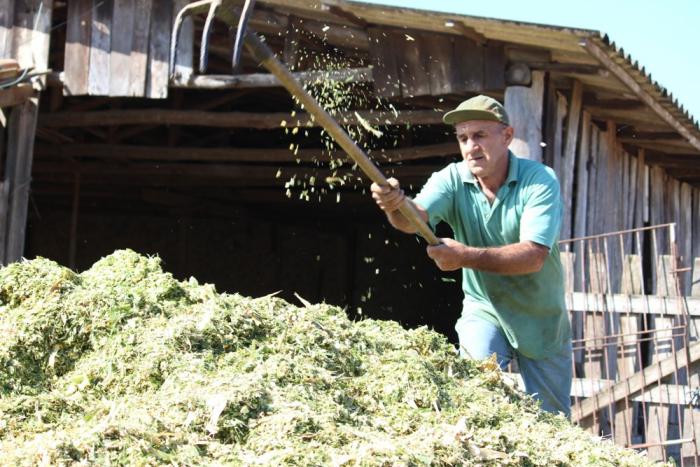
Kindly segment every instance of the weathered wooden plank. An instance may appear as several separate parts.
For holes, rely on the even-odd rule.
[[[542,137],[541,121],[544,102],[544,73],[535,71],[532,75],[532,83],[530,87],[516,86],[508,86],[505,91],[504,105],[509,116],[511,125],[515,130],[515,135],[510,148],[517,156],[540,162],[542,161],[542,148],[540,144]]]
[[[652,367],[659,362],[673,358],[675,353],[674,331],[671,329],[678,325],[678,319],[670,315],[655,315],[650,319],[653,331],[653,338],[650,343],[650,351]],[[670,415],[674,411],[667,407],[656,404],[650,404],[646,407],[647,413],[646,419],[647,423],[646,430],[648,443],[667,441],[669,434],[669,423]],[[677,296],[674,270],[676,269],[675,258],[670,255],[661,255],[657,257],[656,267],[657,275],[656,294],[662,296]],[[662,459],[665,455],[665,448],[661,446],[652,446],[647,450],[651,459]],[[675,370],[681,368],[676,366]],[[675,379],[671,382],[676,383]]]
[[[90,67],[88,75],[88,91],[90,95],[109,95],[110,88],[111,72],[110,66],[112,23],[112,12],[114,7],[113,0],[93,0],[93,18],[91,32],[91,44],[89,64]]]
[[[134,6],[133,35],[130,57],[129,78],[128,82],[127,95],[138,97],[144,97],[146,93],[146,87],[150,32],[151,14],[153,6],[153,0],[137,0]]]
[[[110,81],[109,96],[129,96],[129,87],[131,60],[131,54],[134,37],[135,9],[136,0],[114,0],[114,7],[112,15],[111,45],[110,56]]]
[[[617,369],[617,379],[626,379],[641,370],[641,363],[642,351],[639,332],[642,328],[641,318],[638,314],[626,313],[619,316],[620,336],[619,340],[621,347],[618,354]],[[628,397],[617,403],[615,408],[614,431],[614,438],[617,444],[631,445],[635,431],[638,406],[632,403]],[[644,294],[643,285],[642,257],[638,255],[624,255],[623,260],[621,287],[621,293],[627,295],[640,295]]]
[[[231,162],[289,162],[297,160],[301,162],[320,162],[341,159],[348,159],[344,152],[336,151],[329,155],[325,149],[300,149],[296,154],[287,149],[229,148],[178,147],[125,145],[93,144],[70,144],[50,145],[42,144],[35,147],[35,155],[41,159],[62,158],[81,158],[85,157],[110,160],[192,161]],[[376,154],[375,160],[380,166],[396,162],[459,154],[455,143],[444,143],[435,145],[417,146],[380,151]]]
[[[693,267],[691,262],[693,250],[692,245],[693,240],[692,233],[692,186],[686,183],[679,183],[679,206],[676,220],[677,224],[677,235],[680,260],[682,268],[687,267]],[[679,274],[680,286],[681,295],[689,295],[691,287],[691,278],[690,271]]]
[[[219,127],[224,128],[280,129],[284,120],[286,127],[319,127],[320,123],[306,113],[299,113],[292,119],[288,113],[209,112],[205,111],[161,109],[144,109],[130,110],[111,110],[87,112],[75,112],[71,111],[42,114],[39,126],[57,128],[106,126],[119,125],[146,125],[150,124]],[[388,125],[419,124],[423,125],[442,124],[442,113],[431,110],[400,111],[397,115],[389,111],[358,111],[340,112],[335,116],[341,125],[358,125],[361,118],[374,125]]]
[[[574,210],[574,226],[573,237],[577,238],[585,236],[587,231],[587,222],[589,171],[591,140],[591,115],[584,110],[582,114],[581,135],[581,139],[576,164],[577,169],[576,180],[576,185],[577,189],[576,196],[576,202]]]
[[[429,79],[430,93],[436,96],[459,92],[461,90],[455,88],[452,77],[453,64],[451,61],[454,45],[454,39],[448,35],[433,34],[431,35],[423,35],[423,41],[427,55],[426,60]]]
[[[84,95],[88,93],[88,84],[90,49],[90,43],[92,28],[92,0],[76,0],[68,3],[66,40],[64,62],[64,76],[63,95]]]
[[[169,53],[171,33],[173,19],[172,14],[173,8],[173,4],[172,0],[158,0],[152,2],[152,9],[150,25],[149,42],[149,49],[147,65],[147,73],[145,94],[147,98],[158,99],[167,98],[168,94],[169,72]]]
[[[38,110],[38,98],[33,98],[14,108],[10,115],[8,130],[8,140],[7,157],[5,169],[5,183],[9,188],[8,217],[6,221],[6,236],[7,244],[5,254],[6,263],[18,261],[22,257],[24,250],[27,213],[32,167],[34,137]]]
[[[564,124],[568,111],[568,104],[565,96],[559,93],[556,93],[557,98],[556,115],[554,123],[554,134],[552,158],[552,167],[556,174],[558,179],[561,181],[563,174],[564,135]]]
[[[507,62],[507,58],[504,46],[490,41],[484,49],[484,81],[483,85],[485,90],[500,91],[506,88],[505,74]],[[539,111],[541,117],[542,100],[540,98]],[[533,72],[533,84],[530,86],[535,86],[535,78]],[[543,77],[545,72],[537,72],[542,74]]]
[[[268,73],[252,73],[237,75],[194,75],[185,80],[176,77],[171,81],[171,85],[176,88],[197,89],[242,89],[276,87],[282,86],[278,79],[273,75]],[[346,83],[354,83],[373,82],[373,73],[377,73],[373,68],[363,67],[334,70],[313,70],[296,72],[292,73],[295,78],[302,83],[312,83],[322,80],[340,81]]]
[[[484,91],[484,60],[485,50],[482,46],[467,38],[463,37],[456,37],[451,50],[452,54],[451,61],[453,89],[455,93],[461,94],[465,92],[472,92],[476,93]]]
[[[580,81],[574,80],[571,96],[567,122],[564,138],[564,148],[562,160],[562,171],[560,177],[561,192],[563,205],[563,212],[560,238],[568,238],[572,236],[573,222],[573,188],[576,157],[582,101],[582,85]]]
[[[398,52],[393,48],[394,34],[386,29],[370,27],[368,31],[370,46],[370,60],[373,67],[372,72],[375,90],[379,97],[389,98],[401,95],[399,70],[397,60]]]
[[[700,359],[700,343],[695,343],[689,347],[687,356],[685,351],[665,358],[626,379],[622,380],[611,387],[581,402],[581,404],[572,411],[572,419],[579,422],[593,415],[599,408],[616,402],[641,391],[648,387],[656,386],[656,382],[674,373],[675,369],[680,366],[685,366]]]
[[[598,224],[596,224],[598,217],[598,202],[599,198],[598,185],[599,146],[600,139],[600,132],[597,126],[593,125],[591,127],[589,166],[589,171],[588,196],[586,218],[586,234],[590,235],[592,234],[601,233]]]
[[[606,338],[607,334],[606,319],[607,309],[598,312],[584,314],[584,325],[583,374],[586,378],[595,379],[612,379],[608,373]],[[607,267],[604,254],[591,250],[589,244],[588,259],[589,284],[588,289],[591,293],[592,302],[602,301],[608,290]],[[610,433],[609,421],[611,417],[604,406],[599,406],[594,416],[584,425],[595,434]]]
[[[24,84],[17,85],[10,88],[0,90],[0,109],[15,106],[21,104],[31,97],[35,96],[36,92],[31,84],[24,83]]]
[[[425,35],[413,33],[404,35],[403,39],[395,35],[394,38],[394,43],[398,48],[392,52],[398,55],[397,60],[401,85],[401,96],[409,98],[420,96],[430,95],[431,91],[430,81],[431,77],[425,65],[426,58],[429,53],[428,47],[424,40]]]
[[[693,318],[700,317],[700,298],[692,297],[667,297],[652,295],[607,294],[603,297],[598,297],[595,293],[575,292],[571,293],[567,292],[565,296],[567,309],[571,311],[593,313],[602,313],[607,311],[622,315],[637,314],[642,318],[649,318],[653,315],[676,316],[681,316],[680,307],[685,304],[688,308],[688,312]]]

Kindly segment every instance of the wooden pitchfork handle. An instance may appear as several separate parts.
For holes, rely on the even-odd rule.
[[[276,77],[279,81],[293,96],[297,98],[308,112],[312,115],[340,146],[358,165],[365,174],[374,182],[381,186],[389,186],[387,179],[376,166],[348,135],[337,122],[302,86],[294,77],[286,66],[278,60],[270,48],[254,32],[249,31],[245,37],[245,44],[256,60]],[[416,227],[418,233],[431,245],[439,245],[440,241],[430,228],[423,220],[412,202],[405,198],[398,210]]]

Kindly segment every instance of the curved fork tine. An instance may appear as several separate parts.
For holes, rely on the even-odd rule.
[[[255,3],[255,0],[245,0],[239,21],[234,46],[232,61],[232,68],[235,70],[238,66],[240,61],[243,44],[245,40],[247,25],[249,19],[252,14]]]
[[[170,49],[169,74],[171,77],[174,75],[177,56],[177,48],[182,25],[185,17],[194,14],[199,13],[199,11],[195,11],[212,3],[212,0],[204,0],[192,3],[186,6],[179,11],[174,22],[171,36]],[[221,1],[219,0],[214,0],[215,1]]]
[[[210,4],[209,9],[203,30],[200,48],[200,56],[199,71],[201,74],[205,74],[208,64],[208,53],[209,41],[214,17],[215,17],[217,9],[221,6],[222,0],[213,0]]]

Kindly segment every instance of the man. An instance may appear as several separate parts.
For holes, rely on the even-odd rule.
[[[461,355],[483,360],[495,353],[502,369],[513,359],[517,361],[527,391],[540,401],[544,410],[570,415],[570,393],[572,373],[570,327],[564,301],[562,270],[557,243],[561,220],[560,186],[553,171],[540,163],[515,157],[508,149],[514,133],[504,108],[498,101],[486,96],[476,96],[461,103],[456,109],[445,114],[443,121],[454,126],[463,161],[451,164],[433,175],[412,202],[424,220],[434,226],[441,221],[448,222],[456,239],[443,238],[440,245],[427,247],[427,254],[443,272],[462,269],[464,298],[462,315],[456,323]],[[396,229],[413,234],[417,229],[397,210],[405,198],[397,180],[392,178],[386,188],[372,184],[372,196]]]

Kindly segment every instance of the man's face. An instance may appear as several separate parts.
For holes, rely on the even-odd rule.
[[[513,128],[499,122],[491,121],[474,120],[456,124],[455,129],[462,156],[474,176],[484,179],[500,174],[507,170],[507,161],[508,147],[513,137]]]

